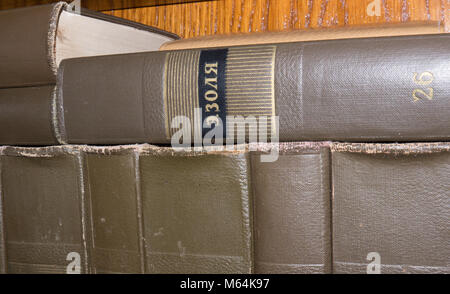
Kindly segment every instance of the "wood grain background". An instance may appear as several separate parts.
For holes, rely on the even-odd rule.
[[[193,2],[206,1],[208,0],[80,0],[82,7],[83,7],[98,11],[128,8],[151,6],[164,5],[171,4]],[[71,2],[74,0],[0,0],[0,10],[16,8],[21,7],[38,5],[58,2],[60,1]]]
[[[374,23],[394,23],[430,20],[439,21],[449,32],[450,12],[450,0],[381,0],[381,16],[367,16],[367,6],[374,0],[218,0],[202,2],[109,11],[103,12],[157,27],[177,34],[185,38],[207,35],[233,33],[244,33],[266,31],[282,31],[296,29],[354,25]]]
[[[391,23],[410,22],[428,20],[439,21],[446,31],[450,33],[450,0],[379,0],[381,4],[381,16],[368,16],[366,11],[368,4],[375,0],[210,0],[201,2],[176,4],[102,11],[105,13],[139,22],[173,32],[185,38],[208,35],[234,33],[245,33],[267,31],[283,31],[297,29],[358,25],[376,23]],[[52,2],[56,0],[2,0],[0,4],[0,9],[40,4],[47,2]],[[135,7],[140,0],[105,0],[105,3],[110,3],[110,7]],[[84,0],[88,5],[90,0]]]

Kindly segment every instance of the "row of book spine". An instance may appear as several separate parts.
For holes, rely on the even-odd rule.
[[[450,143],[390,144],[307,142],[301,143],[284,143],[279,146],[279,160],[272,163],[261,163],[260,156],[275,147],[265,144],[247,145],[236,151],[215,151],[203,150],[174,152],[171,148],[142,145],[105,147],[71,146],[31,148],[3,147],[0,154],[2,202],[0,268],[6,273],[64,273],[71,270],[70,254],[78,255],[81,273],[365,273],[372,260],[366,258],[374,253],[379,254],[382,273],[448,273],[448,192],[450,185]]]

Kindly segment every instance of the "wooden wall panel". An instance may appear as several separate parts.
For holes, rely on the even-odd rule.
[[[381,12],[379,16],[367,16],[367,6],[374,0],[218,0],[195,3],[177,4],[164,6],[108,11],[103,11],[106,13],[151,25],[173,32],[185,38],[207,35],[230,33],[243,33],[265,31],[279,31],[295,29],[358,25],[377,23],[393,23],[429,20],[439,21],[449,32],[450,0],[379,0],[381,4]],[[167,21],[160,21],[163,17]]]
[[[282,31],[296,29],[359,25],[375,23],[393,23],[429,20],[439,21],[446,31],[450,31],[450,0],[209,0],[205,1],[114,10],[110,9],[102,12],[167,30],[186,38],[198,36],[233,33],[243,33],[267,31]],[[182,0],[103,0],[83,0],[84,5],[94,9],[141,6],[143,3],[158,4]],[[33,5],[58,1],[56,0],[0,0],[0,9]],[[368,16],[366,7],[374,1],[380,1],[380,15]],[[98,3],[102,3],[101,7]]]
[[[163,5],[192,2],[205,1],[209,0],[80,0],[81,4],[83,7],[98,11],[107,10],[130,8]],[[0,0],[0,10],[29,6],[52,3],[62,1],[68,2],[72,2],[74,0]]]

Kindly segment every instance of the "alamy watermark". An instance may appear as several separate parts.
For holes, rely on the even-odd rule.
[[[381,0],[375,0],[371,2],[370,2],[367,7],[366,12],[368,16],[381,16]]]
[[[170,128],[176,130],[171,137],[171,146],[175,151],[192,150],[197,150],[200,148],[217,151],[236,151],[245,148],[245,143],[270,143],[271,146],[269,154],[261,154],[261,162],[273,162],[278,159],[279,149],[279,116],[226,116],[225,123],[219,116],[210,116],[203,120],[202,117],[202,109],[196,108],[194,112],[193,122],[188,116],[177,116],[172,119]],[[257,151],[257,144],[248,144],[249,151]]]
[[[66,273],[69,274],[81,274],[81,257],[79,253],[75,252],[71,252],[67,255],[66,260],[70,262],[69,263],[66,268]]]
[[[67,11],[72,12],[77,14],[81,14],[81,0],[75,0],[70,3],[69,3],[67,7]]]
[[[366,258],[369,263],[366,270],[367,274],[380,274],[381,272],[381,255],[377,252],[369,252]]]

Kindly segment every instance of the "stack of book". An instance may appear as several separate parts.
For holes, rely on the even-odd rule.
[[[422,273],[450,273],[450,231],[450,35],[442,33],[436,23],[399,27],[273,34],[174,41],[174,35],[145,26],[86,11],[79,15],[65,10],[63,3],[0,12],[0,165],[0,273]]]

